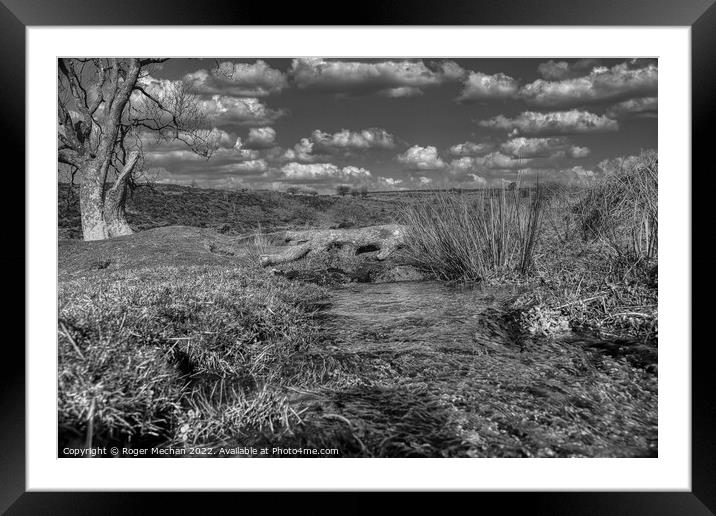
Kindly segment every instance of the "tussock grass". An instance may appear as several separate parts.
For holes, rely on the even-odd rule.
[[[621,259],[635,262],[655,259],[658,252],[658,157],[656,151],[646,151],[636,161],[615,163],[615,171],[588,189],[574,208],[579,217],[584,236],[598,239],[604,243]]]
[[[514,306],[520,311],[523,324],[532,333],[547,334],[563,327],[566,320],[572,330],[595,332],[602,337],[637,340],[655,347],[658,340],[658,159],[655,151],[646,151],[636,159],[613,164],[613,172],[590,185],[579,188],[551,185],[546,186],[546,218],[548,223],[543,235],[545,243],[535,257],[535,272],[541,281],[518,299]]]
[[[248,263],[256,267],[260,267],[261,259],[262,256],[268,253],[272,245],[270,238],[265,233],[260,225],[248,238],[248,242],[245,249],[245,258]]]
[[[219,266],[173,267],[166,266],[147,269],[91,272],[82,277],[59,283],[59,420],[61,441],[96,445],[103,443],[187,442],[186,436],[225,443],[239,431],[250,442],[252,435],[277,421],[291,422],[272,391],[281,387],[284,369],[290,365],[292,358],[314,338],[313,306],[324,294],[316,287],[295,284],[254,271]],[[215,396],[221,397],[211,414],[207,409]],[[237,414],[244,414],[244,425],[236,425]],[[227,414],[220,419],[213,417],[226,408]],[[207,417],[217,424],[206,426]]]
[[[493,192],[466,194],[443,192],[424,198],[419,202],[404,205],[401,215],[402,220],[407,226],[405,245],[407,255],[422,269],[430,272],[440,279],[480,280],[505,272],[526,272],[533,266],[533,257],[540,233],[542,209],[542,192],[540,188],[530,190],[528,197],[521,195],[519,190],[500,190],[495,196]]]

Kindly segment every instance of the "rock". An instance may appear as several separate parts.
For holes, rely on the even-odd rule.
[[[287,231],[283,234],[286,247],[276,253],[262,255],[260,259],[262,266],[267,266],[291,262],[302,258],[310,252],[324,251],[333,246],[351,246],[357,254],[377,251],[376,259],[382,260],[386,258],[402,245],[405,233],[405,227],[397,224],[383,225],[352,229],[331,229],[317,230]]]

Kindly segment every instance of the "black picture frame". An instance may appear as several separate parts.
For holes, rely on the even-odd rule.
[[[703,168],[708,174],[707,157],[712,146],[710,126],[716,105],[716,11],[713,0],[501,0],[414,0],[410,1],[366,0],[359,5],[325,2],[271,4],[266,2],[216,1],[206,5],[186,0],[115,0],[0,0],[0,52],[3,72],[0,76],[2,134],[7,156],[20,158],[6,173],[6,189],[25,192],[24,175],[25,123],[25,28],[38,25],[522,25],[690,26],[692,31],[692,170]],[[496,504],[502,512],[519,509],[551,514],[716,514],[716,460],[714,376],[709,358],[711,340],[692,338],[692,488],[691,492],[479,493],[469,504],[479,503],[483,509]],[[256,495],[236,494],[189,496],[182,493],[149,494],[25,492],[25,354],[15,339],[6,338],[0,392],[0,508],[8,514],[129,514],[149,512],[150,502],[160,503],[166,513],[178,504],[185,510],[198,506],[205,512],[216,502],[225,503],[227,497],[241,496],[241,504],[254,503]],[[11,242],[13,250],[0,256],[6,274],[19,280],[19,275],[12,272],[25,265],[25,229],[14,221],[5,228],[6,241]],[[692,192],[692,221],[713,220],[706,211],[707,202],[697,202],[696,196],[705,194],[705,188]],[[20,320],[26,292],[18,286],[5,320]],[[370,496],[342,503],[341,511],[365,512],[372,503]],[[8,199],[4,204],[7,220],[16,221],[23,206],[14,206]],[[326,505],[314,495],[303,497],[302,506],[309,508]],[[704,255],[695,254],[692,246],[692,270],[704,269]],[[425,504],[419,493],[403,506],[403,512]],[[692,302],[694,323],[705,319],[698,312],[705,309]],[[461,494],[450,503],[460,504]],[[22,203],[23,195],[11,195]],[[691,172],[683,171],[685,180]]]

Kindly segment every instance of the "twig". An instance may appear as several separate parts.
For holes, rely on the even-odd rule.
[[[648,318],[653,317],[647,314],[636,312],[621,312],[623,313],[610,314],[609,317],[613,318],[619,316],[632,316],[646,318]]]
[[[564,308],[571,305],[579,303],[584,303],[598,299],[603,299],[604,295],[602,294],[600,295],[588,298],[578,300],[567,303],[559,306],[554,309],[559,309]]]

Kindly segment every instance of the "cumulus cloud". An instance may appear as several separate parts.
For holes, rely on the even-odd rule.
[[[176,81],[168,79],[163,79],[157,78],[149,74],[143,74],[138,77],[137,81],[137,85],[142,87],[142,89],[155,98],[161,99],[181,86],[181,81]],[[144,98],[142,93],[138,91],[132,91],[132,97],[138,99]]]
[[[656,117],[658,113],[658,97],[645,97],[641,98],[632,99],[618,103],[612,106],[606,111],[606,115],[612,118],[624,118],[632,116],[637,117]]]
[[[441,72],[443,77],[447,80],[458,80],[462,79],[467,75],[467,71],[459,65],[453,61],[445,60],[446,61],[434,62],[432,64],[433,66],[438,68]]]
[[[353,166],[348,166],[341,168],[331,163],[318,163],[308,164],[292,162],[282,166],[281,171],[286,179],[291,180],[299,180],[303,181],[312,180],[330,179],[341,180],[367,178],[371,177],[371,172],[365,169]]]
[[[475,143],[467,141],[463,143],[452,146],[449,150],[449,153],[455,156],[477,156],[487,154],[495,149],[495,144],[488,142]]]
[[[397,156],[397,160],[410,170],[437,170],[442,169],[446,166],[444,161],[440,157],[436,147],[432,146],[423,147],[416,145],[408,149],[403,153]]]
[[[359,167],[351,166],[347,166],[340,169],[343,175],[348,178],[363,178],[371,176],[371,172],[366,169]]]
[[[235,154],[237,159],[242,161],[255,160],[259,158],[260,154],[259,150],[251,149],[245,149],[241,148],[235,150]]]
[[[447,167],[450,174],[456,178],[465,178],[471,174],[480,173],[480,174],[493,173],[496,171],[512,171],[529,167],[536,162],[536,158],[517,157],[497,151],[480,157],[465,156],[451,161]],[[548,163],[552,160],[559,157],[564,157],[566,151],[558,151],[560,154],[553,154],[548,156],[546,160],[540,160],[544,163]]]
[[[493,152],[482,158],[478,158],[482,166],[491,169],[511,169],[522,168],[532,161],[528,158],[516,158],[504,154],[500,152]]]
[[[468,77],[463,86],[463,90],[457,100],[465,102],[493,99],[508,99],[513,98],[518,94],[520,87],[518,81],[502,73],[490,75],[479,72],[471,72]]]
[[[578,159],[584,158],[588,156],[591,152],[591,151],[588,147],[572,146],[568,149],[567,153],[570,157]]]
[[[213,146],[214,150],[209,159],[192,152],[185,143],[175,140],[157,140],[152,133],[146,133],[142,135],[142,145],[144,149],[145,164],[150,167],[162,167],[176,177],[182,177],[186,178],[194,174],[199,177],[202,173],[207,181],[214,181],[213,177],[232,174],[237,175],[259,175],[269,170],[268,162],[262,158],[259,150],[245,148],[241,138],[221,129],[215,128],[202,135],[208,145]]]
[[[213,147],[224,148],[233,148],[236,144],[237,139],[226,131],[222,130],[218,128],[212,128],[206,136],[207,140]]]
[[[251,129],[249,138],[245,143],[245,148],[268,146],[267,142],[262,144],[258,141],[270,138],[272,131],[275,138],[275,130],[267,126],[285,114],[283,111],[270,109],[258,99],[253,97],[244,98],[219,95],[214,95],[210,98],[197,97],[197,107],[205,117],[205,122],[214,126],[212,130],[202,130],[182,137],[183,143],[216,149],[214,157],[233,147],[236,141],[239,149],[242,141],[234,136],[229,137],[225,129],[234,126],[258,127],[257,131]],[[183,82],[155,78],[146,74],[138,80],[139,85],[151,96],[158,99],[165,105],[171,106],[178,101],[184,98]],[[134,109],[142,110],[146,99],[141,92],[134,91],[132,99]],[[155,140],[158,136],[167,136],[159,133],[154,133]],[[155,116],[153,111],[149,116]],[[164,113],[161,109],[158,113]]]
[[[520,178],[527,183],[535,181],[544,182],[549,182],[553,181],[565,184],[578,185],[590,184],[596,177],[597,173],[593,170],[584,167],[580,165],[567,168],[528,168],[520,170]]]
[[[452,175],[459,177],[465,177],[466,174],[479,172],[482,173],[499,170],[509,171],[526,168],[534,162],[534,158],[520,158],[497,151],[481,157],[463,157],[451,161],[449,165],[449,170]]]
[[[219,170],[224,173],[247,174],[257,174],[266,172],[268,169],[268,165],[264,159],[254,159],[251,160],[229,163],[225,165]]]
[[[619,128],[618,122],[608,117],[580,110],[543,113],[528,111],[513,118],[508,118],[503,115],[499,115],[488,120],[477,122],[482,127],[501,130],[512,131],[514,135],[520,133],[529,135],[548,134],[566,134],[593,133],[615,131]]]
[[[273,110],[269,108],[257,98],[246,98],[214,95],[209,99],[200,100],[200,105],[211,121],[218,126],[234,125],[247,126],[266,126],[271,124],[285,114],[282,110]]]
[[[452,62],[439,63],[432,68],[428,67],[422,60],[408,60],[371,62],[332,60],[317,58],[293,59],[290,76],[299,88],[311,88],[329,92],[355,94],[379,93],[389,96],[413,96],[424,87],[434,86],[444,82],[457,79],[460,67]]]
[[[275,146],[276,132],[272,127],[261,127],[257,128],[251,128],[245,144],[246,149],[257,149],[270,148]]]
[[[291,161],[308,162],[314,161],[315,157],[312,153],[314,144],[309,138],[303,138],[291,149],[287,149],[283,154],[280,159]]]
[[[552,60],[539,64],[537,70],[543,79],[554,81],[583,76],[589,73],[593,67],[599,64],[599,61],[595,59],[581,59],[572,64],[562,61],[556,62]]]
[[[581,166],[575,166],[565,170],[575,175],[580,178],[591,178],[595,176],[594,171],[586,169]]]
[[[237,136],[236,140],[231,157],[237,160],[244,161],[258,159],[260,155],[260,151],[256,149],[252,149],[244,148],[244,144],[241,138]],[[225,156],[229,153],[224,153]]]
[[[561,180],[569,184],[584,184],[592,182],[596,176],[595,172],[590,169],[586,169],[581,166],[575,166],[570,168],[559,170],[559,175]]]
[[[413,87],[406,86],[402,87],[390,88],[378,91],[378,95],[391,98],[412,97],[423,95],[423,91],[417,87]]]
[[[169,161],[196,161],[205,160],[205,158],[187,149],[171,149],[157,148],[157,149],[146,151],[144,153],[144,157],[147,162],[154,163],[161,163]]]
[[[532,157],[556,157],[568,156],[574,158],[583,158],[589,155],[590,149],[586,147],[572,146],[566,138],[562,137],[532,138],[518,137],[507,141],[500,146],[501,151],[512,156],[523,158]]]
[[[642,68],[632,69],[627,62],[610,67],[595,67],[587,76],[566,79],[559,81],[548,81],[540,79],[526,85],[520,90],[519,95],[527,104],[543,107],[565,107],[576,106],[590,103],[646,96],[657,93],[658,81],[658,67],[652,63]]]
[[[218,128],[213,128],[209,130],[203,130],[184,136],[181,141],[177,139],[166,139],[160,133],[153,131],[144,131],[139,134],[139,140],[144,150],[147,151],[164,152],[172,150],[184,150],[191,153],[189,146],[194,145],[202,145],[214,150],[214,156],[218,152],[228,149],[233,149],[237,140],[236,136]]]
[[[475,174],[468,174],[468,177],[472,180],[471,182],[476,186],[483,186],[487,184],[487,180],[483,177]]]
[[[383,129],[379,128],[371,128],[358,131],[352,131],[345,129],[335,133],[331,134],[318,130],[312,131],[311,140],[318,146],[325,149],[369,149],[373,148],[382,149],[390,149],[395,147],[394,136]]]
[[[399,186],[404,183],[403,179],[387,177],[377,177],[376,180],[376,184],[380,186],[395,187]]]
[[[482,164],[482,160],[472,157],[467,156],[450,161],[449,168],[452,173],[457,175],[468,172],[474,171]]]
[[[236,63],[228,61],[220,63],[218,67],[210,71],[203,69],[185,75],[184,80],[194,92],[206,95],[212,95],[216,94],[234,96],[259,97],[279,92],[287,86],[287,79],[281,71],[271,68],[262,60],[258,60],[254,63]]]
[[[522,157],[548,156],[559,150],[563,150],[566,143],[566,139],[561,137],[543,138],[533,138],[517,137],[507,141],[500,146],[501,151],[513,156]]]

